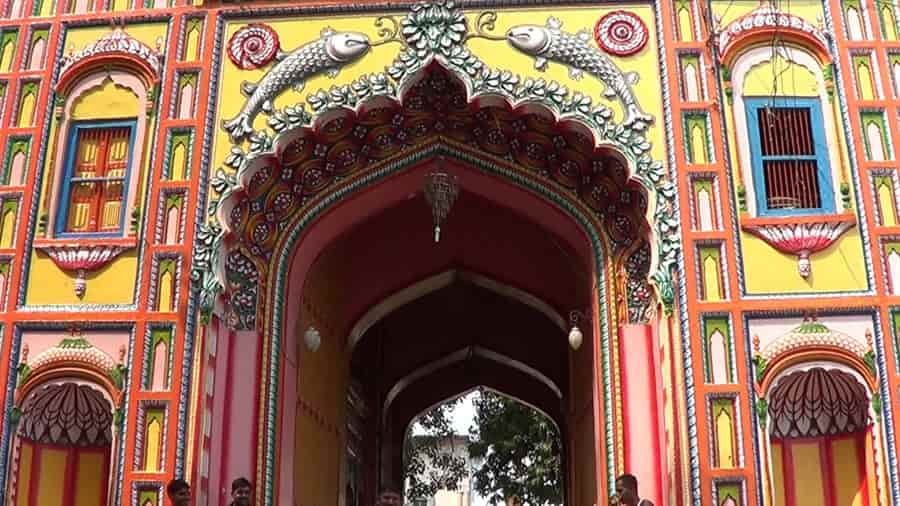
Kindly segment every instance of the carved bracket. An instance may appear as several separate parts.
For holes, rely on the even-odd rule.
[[[810,220],[806,219],[796,221],[791,221],[764,219],[747,219],[741,224],[741,229],[761,239],[781,253],[796,255],[798,259],[798,270],[801,277],[808,278],[811,273],[810,256],[831,246],[838,238],[855,225],[855,217],[851,215],[839,215]]]
[[[86,273],[98,270],[105,266],[122,253],[135,247],[134,243],[120,244],[65,244],[54,243],[50,244],[38,244],[34,247],[49,256],[59,268],[65,271],[76,273],[75,288],[75,294],[82,299],[86,291]]]

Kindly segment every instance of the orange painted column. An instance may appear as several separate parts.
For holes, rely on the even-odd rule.
[[[649,324],[630,324],[619,327],[620,368],[624,426],[624,452],[625,472],[636,476],[639,483],[639,495],[659,506],[666,504],[665,500],[663,479],[666,474],[663,469],[661,435],[665,429],[661,415],[662,389],[660,367],[653,329]]]

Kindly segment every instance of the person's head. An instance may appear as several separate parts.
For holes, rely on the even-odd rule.
[[[169,482],[166,489],[168,497],[174,506],[188,506],[191,500],[190,485],[182,479],[175,478]]]
[[[636,505],[638,498],[638,485],[637,478],[633,475],[629,474],[625,474],[618,477],[616,481],[616,493],[619,497],[622,503],[628,505]]]
[[[377,506],[402,506],[403,504],[402,495],[394,487],[390,487],[383,488],[378,501]]]
[[[248,479],[242,477],[235,479],[232,483],[231,494],[234,505],[247,506],[251,505],[251,484]]]

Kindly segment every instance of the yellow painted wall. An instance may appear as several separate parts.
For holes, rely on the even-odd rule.
[[[867,286],[865,267],[858,230],[854,228],[844,234],[841,239],[829,248],[811,256],[812,275],[805,280],[797,273],[797,257],[776,251],[762,240],[745,233],[741,233],[744,265],[744,277],[748,293],[794,293],[865,290]]]
[[[139,99],[130,89],[116,84],[111,79],[107,78],[100,87],[80,96],[73,105],[71,112],[71,119],[78,120],[129,119],[138,117],[140,110]]]
[[[39,252],[32,253],[26,296],[26,305],[99,304],[132,304],[137,276],[137,262],[136,253],[132,250],[121,255],[103,269],[86,275],[87,289],[83,299],[78,299],[74,292],[75,277],[59,269],[48,256]]]

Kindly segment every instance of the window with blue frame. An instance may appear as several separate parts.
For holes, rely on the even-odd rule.
[[[830,213],[834,211],[834,197],[824,124],[820,101],[816,98],[766,98],[745,98],[746,112],[752,161],[753,179],[758,215],[765,216]]]
[[[88,234],[100,236],[120,234],[125,224],[125,205],[135,128],[135,121],[124,121],[98,122],[75,124],[70,131],[61,203],[55,226],[57,235]]]

